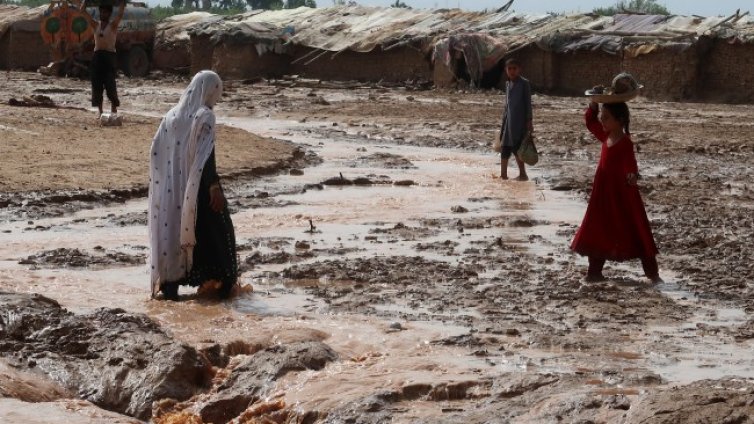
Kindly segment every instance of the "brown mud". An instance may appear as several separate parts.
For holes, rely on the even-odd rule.
[[[81,100],[87,94],[85,89],[64,90],[49,100],[57,107],[51,108],[15,107],[3,100],[11,95],[9,89],[15,90],[17,81],[10,79],[0,90],[0,136],[2,140],[3,165],[0,169],[0,205],[3,209],[1,219],[36,219],[47,216],[60,216],[97,205],[117,203],[146,196],[148,173],[144,160],[160,118],[124,113],[124,127],[100,127],[95,114],[81,107],[70,108],[71,99]],[[302,166],[303,153],[290,143],[262,138],[241,130],[221,125],[217,133],[225,148],[217,154],[218,170],[226,179],[273,174],[294,166]],[[53,84],[58,81],[34,76],[20,80],[35,86]],[[32,88],[21,84],[21,90]]]
[[[23,402],[41,402],[40,415],[104,423],[109,410],[157,422],[499,423],[588,422],[599,423],[754,422],[754,361],[750,354],[754,337],[752,258],[754,129],[751,106],[636,101],[632,106],[632,131],[642,176],[641,189],[661,253],[659,260],[664,283],[652,286],[642,277],[639,262],[608,263],[605,283],[584,283],[585,261],[567,249],[585,208],[599,148],[582,126],[583,99],[535,96],[535,126],[541,162],[530,170],[530,182],[499,181],[499,159],[488,150],[497,129],[501,98],[496,92],[424,91],[378,88],[342,90],[229,82],[217,116],[234,131],[249,130],[259,139],[282,139],[299,160],[275,168],[277,174],[262,176],[225,167],[226,190],[238,238],[243,284],[254,288],[223,304],[182,290],[180,303],[149,300],[143,261],[147,251],[143,191],[113,202],[100,199],[140,187],[99,188],[94,197],[69,198],[72,188],[35,187],[50,196],[63,195],[61,202],[41,201],[27,213],[24,187],[9,189],[0,226],[0,290],[5,291],[0,314],[1,372],[28,389],[18,392],[0,384],[0,418],[9,420]],[[119,80],[125,116],[150,123],[175,102],[185,81]],[[0,96],[23,98],[46,86],[63,88],[46,94],[57,104],[85,109],[87,88],[84,83],[10,72]],[[183,351],[198,374],[191,379],[165,370],[187,364],[164,355]],[[165,385],[129,383],[151,367],[162,367],[149,378],[165,377]],[[0,133],[19,134],[23,127],[0,120]],[[218,153],[241,154],[218,136]],[[125,387],[120,400],[102,396],[114,387]],[[114,338],[120,343],[103,355],[97,347]],[[31,321],[20,334],[18,316]],[[22,108],[41,115],[55,109]],[[120,415],[111,422],[131,422]],[[80,402],[80,411],[65,402]]]

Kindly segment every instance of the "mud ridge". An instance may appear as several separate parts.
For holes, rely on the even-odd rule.
[[[229,367],[220,374],[218,382],[208,393],[199,395],[187,402],[179,403],[169,400],[164,401],[155,406],[154,415],[158,422],[166,421],[172,416],[180,415],[200,417],[203,422],[212,423],[226,423],[247,411],[259,407],[272,393],[276,381],[291,372],[323,369],[327,364],[339,360],[338,354],[323,342],[301,342],[267,347],[252,354],[234,357]]]
[[[0,206],[3,210],[0,214],[0,219],[11,221],[36,220],[44,218],[64,216],[82,210],[122,203],[135,199],[144,198],[148,195],[148,186],[142,185],[130,188],[105,190],[38,191],[0,193]],[[290,157],[280,161],[262,166],[227,173],[222,175],[223,181],[228,185],[240,183],[250,179],[281,174],[291,170],[314,165],[321,161],[314,153],[296,149]]]
[[[54,300],[38,295],[29,295],[4,292],[0,294],[0,354],[14,367],[31,369],[46,376],[82,399],[87,400],[103,408],[146,420],[151,416],[152,402],[165,398],[185,400],[208,387],[211,376],[208,365],[194,348],[176,342],[155,323],[144,315],[132,314],[120,309],[99,309],[92,313],[79,315],[66,311]]]
[[[82,251],[78,249],[60,248],[46,251],[33,255],[19,261],[19,264],[26,265],[31,265],[35,267],[50,267],[54,268],[58,267],[91,268],[89,267],[103,268],[121,266],[127,266],[142,265],[146,263],[147,254],[132,254],[116,251],[107,251],[104,249],[95,247],[96,253],[90,253]]]

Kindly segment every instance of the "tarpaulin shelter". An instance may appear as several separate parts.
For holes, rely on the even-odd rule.
[[[455,9],[430,10],[355,6],[274,10],[257,10],[233,16],[219,16],[201,13],[176,16],[159,22],[154,58],[156,68],[184,71],[190,62],[192,71],[211,68],[227,78],[241,79],[295,74],[322,79],[389,81],[432,80],[440,86],[457,81],[462,73],[468,82],[477,85],[496,71],[504,58],[514,54],[524,63],[525,73],[537,89],[577,93],[591,84],[608,82],[610,76],[623,70],[634,72],[645,84],[649,95],[668,99],[702,97],[707,92],[727,92],[754,97],[754,19],[746,13],[717,17],[646,15],[601,16],[590,14],[559,15],[549,14],[530,15],[511,12],[472,12]],[[0,6],[0,37],[7,37],[9,22],[20,30],[32,20],[21,13],[41,13],[12,6]],[[8,38],[0,38],[0,48],[10,49]],[[16,15],[8,21],[9,10]]]
[[[34,8],[12,5],[0,5],[0,69],[12,69],[35,70],[40,66],[45,65],[50,61],[50,54],[49,49],[43,42],[40,32],[40,27],[46,6]]]
[[[205,12],[194,12],[186,14],[175,15],[162,20],[157,26],[155,37],[153,56],[153,68],[175,72],[189,72],[191,64],[191,42],[188,30],[198,24],[206,22],[213,22],[223,18],[220,16]]]
[[[453,9],[423,10],[351,6],[318,9],[304,8],[274,11],[256,11],[197,24],[188,30],[192,40],[192,55],[202,61],[193,65],[195,70],[211,67],[232,78],[271,76],[292,73],[324,79],[359,79],[400,81],[419,78],[432,79],[439,87],[463,79],[474,85],[482,85],[485,79],[501,77],[500,61],[514,54],[524,63],[525,72],[539,89],[578,93],[590,84],[608,82],[611,76],[623,70],[633,71],[646,82],[649,94],[662,98],[685,98],[699,96],[704,89],[697,81],[706,73],[715,75],[720,72],[706,70],[718,62],[734,62],[733,68],[742,71],[748,60],[747,47],[739,47],[736,53],[714,54],[730,45],[752,46],[752,19],[744,14],[721,17],[634,15],[601,16],[590,14],[562,15],[552,14],[528,15],[505,11],[497,13],[469,12]],[[714,45],[724,43],[709,53],[710,39]],[[745,86],[751,85],[744,76]]]

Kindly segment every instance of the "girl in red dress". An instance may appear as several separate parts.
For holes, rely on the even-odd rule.
[[[602,142],[601,155],[594,179],[592,191],[583,221],[571,245],[572,250],[589,258],[589,268],[586,281],[597,281],[604,280],[602,270],[606,260],[623,261],[636,258],[641,259],[645,275],[654,283],[661,281],[656,260],[657,250],[637,184],[638,170],[629,131],[630,113],[626,103],[604,103],[598,119],[598,104],[592,102],[585,113],[586,126],[595,137]]]

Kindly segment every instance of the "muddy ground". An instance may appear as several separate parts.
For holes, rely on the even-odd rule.
[[[145,153],[157,118],[174,104],[187,80],[119,80],[126,126],[101,130],[90,110],[0,106],[3,220],[0,230],[0,373],[19,385],[0,385],[0,417],[35,419],[23,406],[35,401],[38,423],[74,418],[82,422],[300,422],[367,423],[400,422],[498,423],[591,422],[597,423],[754,422],[753,232],[754,106],[635,101],[631,127],[642,177],[641,188],[659,248],[662,284],[652,286],[642,278],[639,262],[608,264],[605,283],[584,283],[585,261],[567,250],[583,213],[600,147],[582,127],[583,99],[535,95],[535,126],[541,162],[531,169],[529,182],[499,181],[497,159],[489,150],[502,104],[500,92],[420,91],[372,86],[340,90],[319,88],[316,81],[230,82],[216,113],[227,128],[218,135],[218,159],[236,226],[245,290],[231,302],[219,303],[183,290],[181,303],[149,300],[143,263],[147,254],[144,207]],[[0,84],[0,101],[43,93],[59,106],[86,109],[87,83],[9,72]]]

